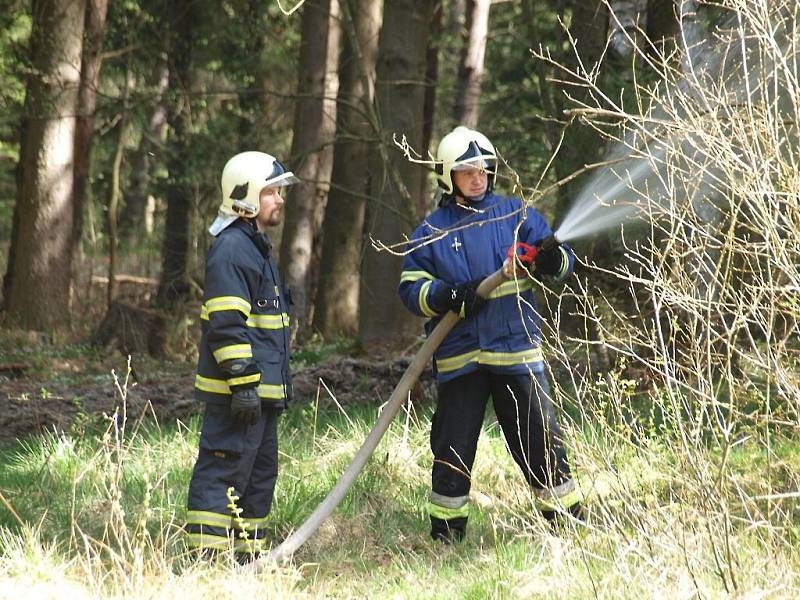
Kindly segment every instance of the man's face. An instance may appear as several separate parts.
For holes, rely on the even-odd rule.
[[[266,187],[261,190],[259,198],[260,208],[255,220],[259,231],[263,231],[268,227],[279,225],[281,220],[284,201],[280,193],[280,187]]]
[[[488,184],[488,175],[486,170],[477,168],[468,168],[463,170],[456,170],[452,171],[452,176],[455,186],[465,195],[471,197],[481,196],[487,190]]]

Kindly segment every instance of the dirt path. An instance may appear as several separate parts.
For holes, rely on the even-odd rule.
[[[29,434],[50,430],[67,431],[80,419],[97,419],[104,414],[111,415],[122,405],[122,395],[110,376],[101,382],[76,384],[42,381],[24,377],[0,379],[0,442],[7,443]],[[344,358],[298,369],[294,377],[295,404],[304,404],[318,400],[324,404],[381,403],[385,402],[410,361],[408,357],[386,362],[374,362],[348,358]],[[184,420],[201,411],[203,407],[193,399],[194,372],[157,378],[144,377],[130,384],[126,390],[127,415],[137,417],[146,411],[154,413],[160,423],[171,423],[178,419]],[[413,393],[414,398],[432,399],[433,385],[431,371],[426,371]]]

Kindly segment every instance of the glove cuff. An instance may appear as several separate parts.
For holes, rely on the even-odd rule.
[[[261,379],[261,373],[256,363],[251,359],[232,359],[218,364],[226,376],[228,385],[231,391],[234,391],[258,387]]]

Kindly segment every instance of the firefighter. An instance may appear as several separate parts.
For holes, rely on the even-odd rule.
[[[439,208],[427,216],[411,237],[398,291],[405,306],[414,314],[430,318],[425,328],[428,335],[447,311],[455,311],[461,318],[434,354],[434,372],[437,382],[438,399],[429,437],[433,454],[432,490],[428,506],[432,537],[446,543],[463,539],[468,521],[472,466],[489,396],[511,453],[532,490],[536,506],[550,522],[581,516],[580,496],[573,482],[544,369],[539,316],[533,292],[534,278],[550,282],[561,282],[573,271],[574,253],[563,243],[540,251],[526,276],[503,283],[486,300],[474,292],[480,281],[503,266],[510,247],[518,241],[538,246],[553,233],[542,215],[516,198],[494,194],[497,157],[493,145],[483,134],[460,125],[442,139],[437,150],[436,171],[441,197]]]
[[[194,396],[206,404],[200,436],[198,455],[189,487],[187,523],[188,545],[207,554],[232,547],[240,557],[254,557],[262,548],[265,522],[271,507],[278,471],[277,417],[291,399],[291,377],[289,367],[289,294],[281,285],[266,228],[280,223],[283,204],[281,188],[298,181],[273,155],[252,151],[235,155],[226,163],[221,176],[222,200],[218,215],[209,230],[215,238],[207,254],[203,305],[201,309],[202,332]]]

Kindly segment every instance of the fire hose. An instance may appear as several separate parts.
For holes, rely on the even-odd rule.
[[[412,360],[391,395],[374,426],[348,466],[325,498],[300,527],[293,532],[278,546],[271,550],[267,557],[258,560],[255,564],[257,571],[263,570],[269,563],[284,563],[305,543],[332,513],[352,486],[399,410],[407,399],[410,390],[428,363],[434,352],[459,320],[459,316],[453,312],[447,312],[441,319]],[[552,236],[537,247],[521,243],[516,244],[509,249],[509,263],[517,262],[531,265],[540,249],[550,247],[558,243]],[[485,278],[476,289],[476,293],[485,298],[496,288],[514,274],[506,275],[506,265]]]

